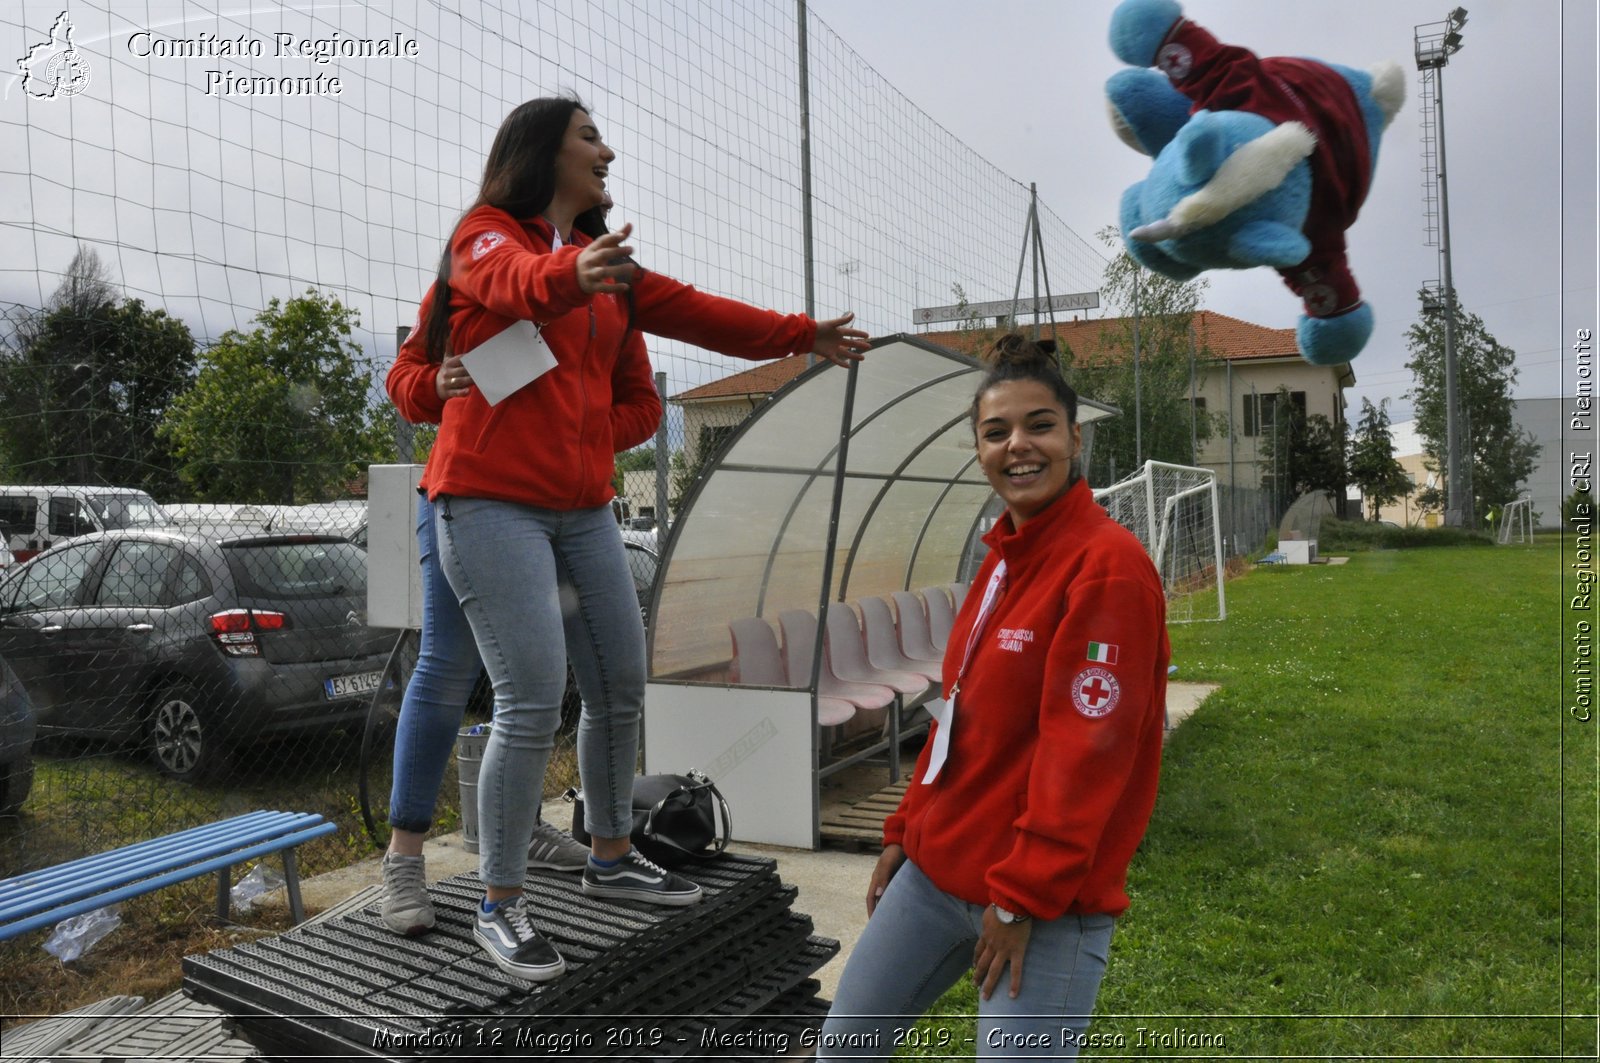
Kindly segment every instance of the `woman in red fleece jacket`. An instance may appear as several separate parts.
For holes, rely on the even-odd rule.
[[[565,969],[560,954],[535,928],[521,892],[539,792],[556,728],[569,656],[585,703],[578,730],[578,759],[592,850],[581,888],[590,895],[676,906],[699,901],[699,887],[650,863],[630,848],[631,794],[645,676],[643,632],[622,541],[610,508],[614,454],[650,439],[662,412],[640,331],[669,336],[728,354],[761,360],[809,350],[840,364],[859,358],[867,336],[847,327],[851,316],[820,322],[716,298],[637,267],[625,242],[631,228],[604,232],[605,181],[614,155],[580,100],[546,97],[522,104],[506,118],[490,150],[478,199],[456,226],[423,307],[420,331],[426,362],[390,376],[389,390],[404,417],[441,423],[424,482],[435,509],[440,566],[466,617],[495,692],[495,720],[479,772],[480,876],[487,887],[474,935],[501,970],[533,981],[554,978]],[[471,351],[519,322],[533,322],[556,365],[493,405],[470,380]]]
[[[901,805],[884,823],[884,849],[868,887],[868,925],[849,958],[822,1036],[820,1058],[891,1055],[895,1037],[970,968],[980,993],[978,1055],[1073,1059],[1084,1044],[1116,916],[1128,907],[1124,877],[1154,805],[1162,741],[1168,649],[1161,580],[1138,540],[1098,507],[1080,471],[1081,440],[1076,395],[1057,369],[1052,349],[1011,335],[995,346],[996,361],[976,393],[971,413],[980,464],[1006,510],[984,540],[990,550],[955,621],[942,670],[948,714],[942,712]]]

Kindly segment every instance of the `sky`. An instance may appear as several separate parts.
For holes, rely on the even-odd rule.
[[[1517,354],[1519,377],[1513,397],[1548,397],[1572,393],[1566,348],[1572,327],[1595,324],[1595,5],[1550,0],[1470,2],[1462,46],[1443,73],[1445,148],[1454,282],[1459,301]],[[870,0],[808,0],[809,7],[868,64],[950,131],[1011,176],[1038,184],[1040,197],[1085,237],[1113,222],[1122,191],[1148,173],[1148,160],[1123,146],[1110,131],[1103,99],[1104,80],[1123,66],[1107,45],[1110,0]],[[1404,332],[1418,315],[1417,289],[1438,276],[1438,251],[1424,243],[1417,76],[1413,56],[1415,26],[1443,21],[1452,7],[1441,0],[1347,0],[1331,5],[1234,0],[1195,0],[1185,13],[1220,38],[1266,55],[1310,56],[1361,69],[1392,60],[1405,69],[1409,98],[1383,139],[1373,187],[1349,238],[1351,266],[1377,318],[1376,334],[1353,364],[1357,379],[1348,401],[1389,399],[1395,421],[1410,416]],[[1293,328],[1300,306],[1271,271],[1212,271],[1205,307],[1272,327]]]
[[[36,306],[50,293],[79,241],[98,247],[128,291],[185,318],[203,339],[247,323],[267,299],[322,284],[358,305],[375,362],[392,358],[394,326],[409,323],[444,236],[472,193],[486,146],[511,101],[568,88],[588,99],[620,153],[610,184],[649,266],[720,293],[791,311],[801,286],[793,43],[796,9],[786,0],[476,0],[447,8],[430,0],[245,2],[29,0],[0,10],[0,45],[19,58],[48,34],[64,3],[91,78],[77,97],[36,99],[0,76],[0,299]],[[976,301],[1011,295],[1030,182],[1050,215],[1053,293],[1092,287],[1106,253],[1093,236],[1114,221],[1123,189],[1145,177],[1149,163],[1112,135],[1103,102],[1103,82],[1120,67],[1106,42],[1112,0],[807,0],[827,32],[812,43],[818,316],[855,305],[872,331],[908,330],[910,307],[951,304],[956,270]],[[1595,326],[1595,11],[1579,0],[1494,0],[1470,6],[1462,47],[1443,74],[1454,280],[1460,302],[1518,355],[1518,398],[1571,393],[1568,337],[1577,325]],[[1352,268],[1377,318],[1377,332],[1357,361],[1350,404],[1388,399],[1394,420],[1410,416],[1404,330],[1418,315],[1417,289],[1440,275],[1437,250],[1425,245],[1413,28],[1443,20],[1449,9],[1433,0],[1352,0],[1318,7],[1254,0],[1205,0],[1187,12],[1223,40],[1269,54],[1309,54],[1355,67],[1400,62],[1411,95],[1383,139],[1372,192],[1349,237]],[[1300,305],[1270,270],[1210,272],[1205,307],[1272,327],[1293,328]],[[415,42],[416,55],[326,62],[272,55],[277,30],[305,40],[399,36]],[[207,91],[209,69],[242,75],[342,76],[344,94],[282,100]],[[241,34],[266,44],[266,57],[184,58],[149,54],[151,38]],[[665,342],[651,348],[677,390],[727,373],[729,362]]]

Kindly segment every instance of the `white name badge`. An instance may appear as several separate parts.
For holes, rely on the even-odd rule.
[[[520,320],[463,355],[462,359],[475,385],[491,407],[555,367],[558,361],[533,322]]]
[[[925,703],[925,707],[938,726],[934,733],[933,745],[927,767],[921,782],[928,785],[938,775],[947,758],[954,715],[954,698],[948,699],[938,699]]]

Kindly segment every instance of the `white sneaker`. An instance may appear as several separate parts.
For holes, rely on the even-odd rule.
[[[409,937],[419,935],[434,927],[436,921],[434,907],[426,891],[425,874],[425,859],[421,856],[406,856],[386,853],[382,862],[382,896],[380,910],[382,920],[393,932]]]

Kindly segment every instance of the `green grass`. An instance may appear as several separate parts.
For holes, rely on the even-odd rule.
[[[1568,1010],[1595,1012],[1595,724],[1572,721],[1563,707],[1559,663],[1563,606],[1560,545],[1548,540],[1531,547],[1376,551],[1355,555],[1346,566],[1266,567],[1228,585],[1228,621],[1173,627],[1174,658],[1184,679],[1222,685],[1169,740],[1159,798],[1149,833],[1130,871],[1131,909],[1119,925],[1093,1031],[1125,1036],[1127,1046],[1100,1055],[1173,1056],[1174,1047],[1137,1047],[1140,1027],[1220,1039],[1221,1047],[1192,1047],[1195,1056],[1545,1056],[1560,1048],[1564,950]],[[960,985],[937,1005],[942,1016],[970,1016],[977,1004],[970,986]],[[1594,1022],[1569,1022],[1565,1051],[1594,1054]],[[971,1035],[970,1019],[933,1020]],[[1564,813],[1567,882],[1561,881]]]
[[[321,812],[338,826],[337,833],[299,847],[298,860],[303,878],[349,865],[379,852],[362,825],[357,798],[359,735],[332,733],[255,746],[240,752],[224,780],[190,785],[163,778],[140,752],[82,741],[52,740],[35,749],[36,781],[20,817],[0,819],[0,876],[49,865],[261,807]],[[207,875],[123,903],[123,925],[85,956],[65,967],[40,949],[42,934],[24,935],[0,945],[0,965],[10,976],[0,982],[0,1028],[14,1016],[55,1014],[118,993],[134,993],[154,999],[178,987],[183,955],[221,947],[247,931],[213,927],[215,878]],[[374,814],[385,839],[393,749],[386,740],[376,752],[369,780]],[[434,829],[440,833],[460,828],[459,789],[453,760],[440,790]],[[576,781],[573,741],[559,739],[546,780],[549,795]],[[259,931],[286,929],[288,914],[271,910],[242,918]],[[278,859],[266,861],[276,871]]]

